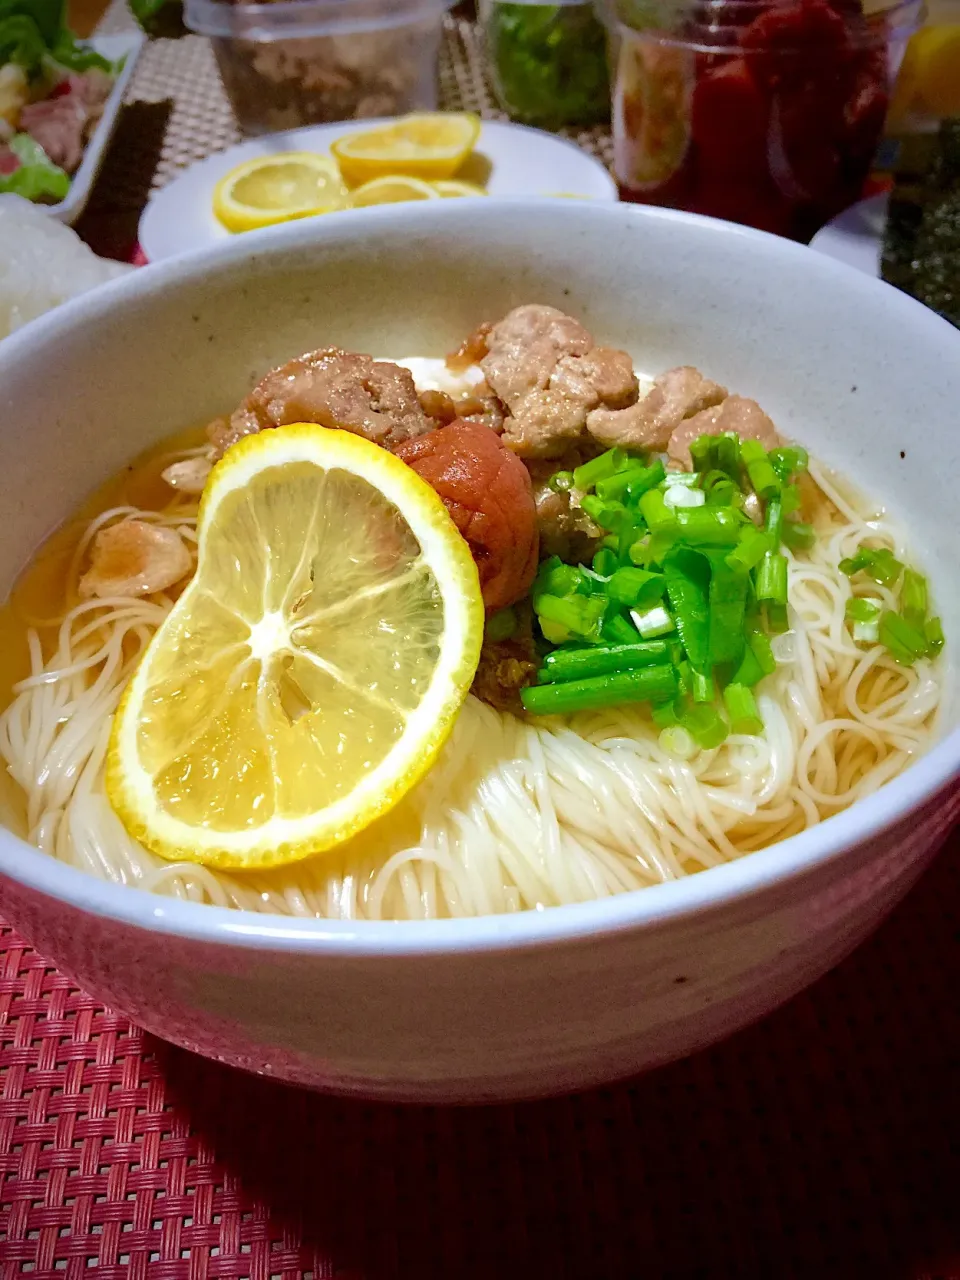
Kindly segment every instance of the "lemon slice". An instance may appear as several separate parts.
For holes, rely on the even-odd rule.
[[[437,495],[412,469],[380,447],[348,432],[301,424],[262,432],[235,444],[213,470],[200,506],[197,573],[149,645],[115,715],[107,761],[107,796],[130,833],[164,859],[194,861],[221,868],[256,869],[295,861],[340,843],[392,807],[429,768],[451,729],[476,670],[485,620],[478,576],[470,551]]]
[[[429,113],[406,116],[387,126],[349,134],[333,143],[331,149],[347,182],[354,185],[382,176],[400,174],[427,180],[448,179],[456,173],[475,146],[481,127],[479,118],[472,114]]]
[[[475,197],[484,197],[489,194],[483,187],[470,182],[452,179],[434,181],[431,185],[442,198]]]
[[[342,209],[347,206],[347,192],[337,164],[331,157],[308,152],[290,152],[256,157],[235,167],[219,181],[214,191],[213,206],[215,215],[227,230],[238,233],[296,219]]]
[[[353,208],[361,208],[384,204],[408,201],[438,199],[440,195],[433,185],[418,179],[399,175],[377,178],[364,184],[351,193],[350,202]]]

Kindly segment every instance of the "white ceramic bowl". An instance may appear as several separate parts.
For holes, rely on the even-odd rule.
[[[537,299],[572,310],[602,339],[626,346],[649,372],[686,360],[764,404],[782,428],[905,514],[934,582],[952,653],[960,643],[959,540],[955,486],[960,467],[960,334],[905,295],[799,246],[737,227],[661,210],[570,204],[450,203],[392,207],[285,227],[252,248],[242,241],[140,271],[31,324],[0,348],[0,479],[5,528],[0,550],[0,595],[46,532],[68,515],[90,489],[152,441],[235,403],[257,374],[302,349],[332,344],[394,354],[442,354],[478,321]],[[762,1015],[826,971],[868,934],[914,881],[960,811],[958,714],[952,698],[939,744],[875,797],[780,845],[679,883],[549,912],[423,924],[346,924],[249,915],[164,899],[87,878],[3,833],[0,839],[0,910],[41,950],[100,998],[162,1037],[230,1063],[337,1092],[434,1102],[520,1097],[590,1085],[687,1054]]]

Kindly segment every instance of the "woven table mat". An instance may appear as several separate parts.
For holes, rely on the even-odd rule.
[[[544,1103],[460,1110],[365,1106],[279,1086],[159,1044],[92,1000],[6,929],[0,943],[0,1276],[11,1277],[151,1276],[157,1279],[336,1277],[342,1280],[528,1280],[653,1280],[660,1277],[760,1277],[767,1280],[934,1280],[960,1277],[960,1008],[956,988],[960,895],[960,842],[956,839],[878,934],[829,976],[758,1025],[691,1059],[615,1087]]]
[[[241,137],[220,80],[210,43],[199,35],[149,41],[143,51],[126,96],[126,106],[88,209],[77,229],[101,253],[125,259],[134,249],[138,219],[152,191],[158,190],[187,166],[239,141]],[[438,105],[445,110],[470,110],[488,119],[507,119],[497,106],[488,81],[482,47],[476,26],[469,21],[446,17],[440,56]],[[608,128],[567,129],[565,134],[607,165],[612,162],[612,144]],[[115,0],[97,30],[104,34],[132,29],[132,20],[123,0]]]

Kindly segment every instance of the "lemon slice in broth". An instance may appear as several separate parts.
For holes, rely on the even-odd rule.
[[[392,807],[429,768],[447,737],[472,681],[482,641],[484,613],[477,572],[468,548],[435,492],[404,463],[357,435],[308,424],[265,431],[234,446],[214,469],[202,501],[198,525],[199,562],[195,576],[151,643],[116,713],[107,762],[107,792],[129,832],[161,857],[235,869],[275,866],[317,853],[346,839]]]

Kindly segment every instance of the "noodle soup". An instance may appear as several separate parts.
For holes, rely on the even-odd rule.
[[[466,343],[458,361],[399,361],[411,373],[425,415],[423,438],[470,422],[522,459],[537,516],[541,583],[552,562],[578,575],[567,602],[603,601],[603,635],[566,629],[539,611],[544,596],[563,597],[528,580],[520,596],[488,606],[484,651],[473,687],[439,756],[425,775],[387,812],[335,847],[264,870],[223,869],[152,852],[121,821],[104,784],[112,721],[126,686],[196,570],[199,493],[168,478],[204,473],[212,451],[202,427],[169,440],[110,481],[42,551],[21,578],[0,616],[0,647],[9,675],[0,738],[25,836],[48,854],[111,881],[202,903],[253,911],[344,920],[431,919],[541,909],[641,889],[705,871],[796,834],[869,795],[905,768],[932,741],[943,678],[935,627],[923,652],[893,651],[877,631],[880,617],[903,618],[912,553],[894,519],[812,460],[781,480],[807,533],[761,549],[782,559],[786,583],[781,624],[759,627],[773,664],[754,680],[736,679],[730,663],[692,674],[679,588],[646,611],[610,594],[614,575],[640,589],[665,573],[648,544],[656,535],[648,502],[631,546],[602,522],[611,514],[603,479],[586,483],[589,468],[611,480],[667,463],[656,487],[670,511],[742,511],[729,554],[771,523],[743,461],[735,483],[715,465],[680,471],[680,453],[704,438],[686,426],[731,404],[746,432],[765,414],[698,375],[687,404],[669,406],[677,382],[632,378],[634,390],[582,411],[599,433],[545,444],[530,400],[519,403],[496,359],[495,331]],[[131,523],[175,534],[190,565],[162,590],[89,593],[100,535]],[[679,681],[676,699],[601,701],[563,714],[537,714],[540,689],[598,698],[597,676],[553,684],[548,663],[644,660],[660,642]],[[230,458],[260,405],[252,401],[210,429],[217,449]],[[595,351],[570,328],[572,349],[549,358],[582,363]],[[423,455],[402,440],[392,448],[416,468]],[[708,504],[710,475],[732,502]],[[747,593],[765,619],[754,565]],[[535,331],[522,345],[524,361],[543,338]],[[283,368],[286,385],[301,375],[296,359]],[[933,600],[928,600],[918,625],[936,622]],[[338,426],[325,407],[314,419],[322,427]],[[647,632],[657,608],[666,615],[659,632]],[[635,436],[602,452],[621,429]],[[784,451],[773,437],[762,461]],[[707,694],[682,686],[693,674]],[[634,441],[640,430],[654,433],[643,447]],[[750,438],[727,430],[739,449]]]

